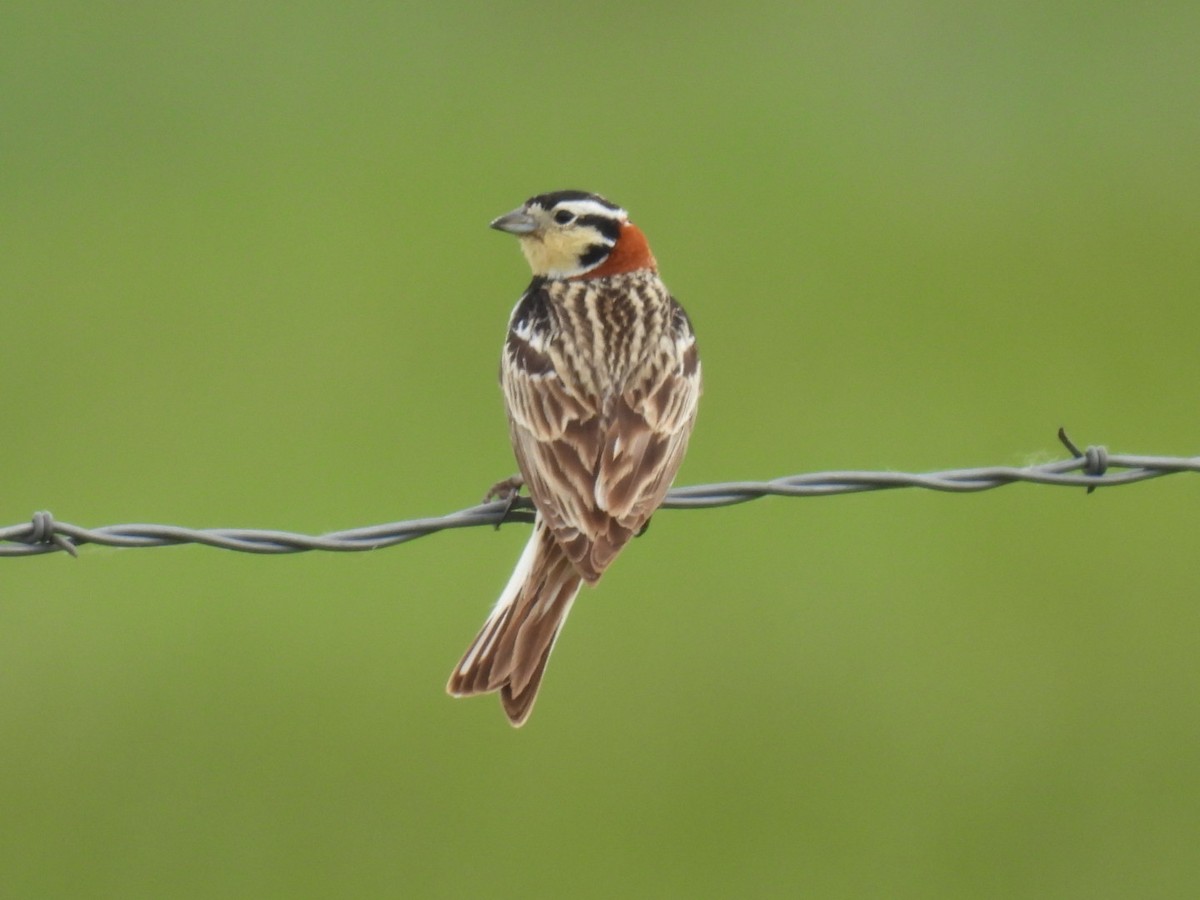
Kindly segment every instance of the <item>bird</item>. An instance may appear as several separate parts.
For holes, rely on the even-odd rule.
[[[500,377],[511,441],[520,474],[492,489],[513,499],[523,483],[537,510],[532,534],[500,598],[449,679],[447,692],[457,697],[497,692],[511,725],[522,726],[531,713],[551,651],[582,584],[593,585],[631,539],[643,531],[662,502],[686,453],[702,389],[701,368],[692,321],[661,280],[649,243],[625,210],[596,193],[565,189],[533,196],[519,207],[491,221],[490,227],[517,237],[533,278],[511,312],[501,356]]]

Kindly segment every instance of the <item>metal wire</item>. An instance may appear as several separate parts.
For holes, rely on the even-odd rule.
[[[870,471],[839,471],[794,475],[763,482],[748,481],[690,486],[671,489],[662,507],[666,509],[694,509],[727,506],[769,496],[820,496],[911,487],[950,492],[979,492],[1019,482],[1088,489],[1129,484],[1182,472],[1200,472],[1200,458],[1111,454],[1098,445],[1079,451],[1060,429],[1059,436],[1074,458],[1024,467],[996,466],[958,469],[922,474]],[[368,526],[314,536],[283,531],[227,528],[199,529],[157,524],[110,525],[89,529],[55,520],[49,512],[35,512],[31,522],[0,528],[0,557],[36,555],[61,551],[77,555],[76,547],[86,543],[125,548],[157,547],[193,543],[246,553],[279,554],[316,550],[335,551],[365,551],[389,547],[444,530],[533,520],[533,503],[525,497],[511,502],[499,499],[443,516]]]

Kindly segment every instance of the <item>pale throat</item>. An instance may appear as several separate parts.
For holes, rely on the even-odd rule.
[[[579,260],[599,239],[595,232],[579,231],[533,234],[521,237],[521,247],[534,275],[550,278],[585,278],[598,277],[645,269],[656,269],[656,262],[642,232],[630,222],[623,222],[619,240],[607,257],[599,262],[588,266],[581,265]]]
[[[578,231],[570,232],[555,232],[544,234],[533,234],[521,237],[520,246],[534,275],[552,278],[564,278],[581,273],[584,269],[578,260],[595,241],[595,233]]]

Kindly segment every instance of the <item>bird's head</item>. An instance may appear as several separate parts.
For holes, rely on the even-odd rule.
[[[533,196],[520,207],[492,221],[491,227],[517,236],[534,275],[550,279],[593,278],[645,269],[656,269],[656,264],[643,233],[629,221],[626,211],[598,195],[581,191],[565,190]]]

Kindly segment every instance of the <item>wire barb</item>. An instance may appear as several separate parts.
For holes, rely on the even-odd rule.
[[[65,535],[58,533],[55,520],[50,512],[42,510],[34,513],[29,526],[27,535],[23,538],[14,538],[33,546],[44,546],[48,548],[52,547],[65,552],[74,558],[78,558],[78,552],[75,546]]]
[[[1108,450],[1103,446],[1088,446],[1082,453],[1067,434],[1064,427],[1059,427],[1057,434],[1059,439],[1073,456],[1084,461],[1082,470],[1085,474],[1101,478],[1106,473],[1108,465]],[[1096,489],[1096,484],[1092,484],[1087,487],[1087,493],[1091,494]]]
[[[1103,446],[1090,446],[1081,452],[1061,428],[1058,436],[1074,458],[1024,467],[998,466],[950,470],[920,474],[879,471],[837,471],[794,475],[763,482],[734,482],[673,488],[667,495],[663,509],[699,509],[733,505],[768,496],[820,496],[911,487],[954,493],[980,492],[1020,482],[1088,489],[1130,484],[1182,472],[1200,472],[1200,457],[1139,456],[1109,453]],[[46,510],[34,514],[31,522],[0,528],[0,557],[28,556],[61,551],[76,557],[79,544],[132,548],[166,546],[193,543],[246,553],[283,554],[316,550],[346,552],[381,549],[449,529],[534,521],[534,506],[527,496],[493,500],[448,515],[362,527],[314,536],[275,530],[233,529],[194,529],[170,525],[140,524],[112,525],[89,529],[58,521]]]

